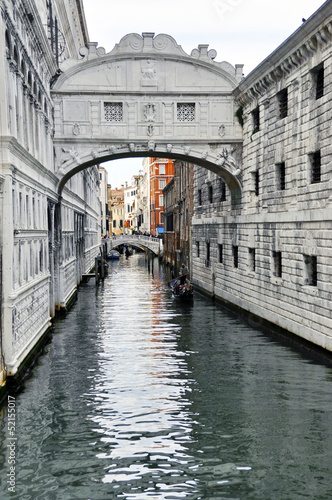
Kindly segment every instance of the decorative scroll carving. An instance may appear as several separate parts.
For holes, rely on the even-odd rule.
[[[154,80],[156,79],[156,67],[155,69],[156,62],[152,60],[147,60],[146,63],[147,66],[141,68],[141,71],[143,79]]]
[[[169,154],[172,150],[172,146],[173,148],[172,144],[167,144],[166,149],[168,153],[169,151]]]
[[[155,142],[153,141],[149,141],[148,144],[148,150],[150,151],[154,151],[155,149]]]
[[[226,131],[226,129],[224,125],[220,125],[218,128],[218,134],[221,138],[222,137],[225,135]]]
[[[150,124],[149,126],[148,124],[147,131],[147,135],[151,137],[153,135],[154,131],[154,126]]]
[[[146,103],[144,113],[146,123],[147,122],[154,122],[156,117],[156,108],[155,104],[149,104],[151,103],[147,104]]]
[[[98,43],[96,42],[88,42],[87,46],[85,47],[81,47],[79,50],[80,55],[84,57],[84,59],[88,60],[103,56],[106,52],[104,48],[102,47],[97,47]]]
[[[73,126],[73,135],[78,136],[80,133],[80,127],[76,122]]]
[[[73,160],[75,160],[78,164],[81,163],[81,159],[78,152],[73,148],[69,149],[61,148],[61,149],[64,154],[61,159],[61,164],[62,164],[72,159]]]
[[[239,170],[237,167],[235,160],[233,156],[235,149],[232,149],[228,150],[225,148],[223,148],[222,152],[217,155],[217,165],[233,170]]]

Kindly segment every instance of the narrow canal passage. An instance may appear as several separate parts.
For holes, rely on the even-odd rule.
[[[6,402],[1,419],[1,499],[37,500],[172,499],[266,499],[332,499],[331,473],[332,430],[332,370],[328,365],[246,325],[210,301],[196,294],[193,305],[179,304],[172,299],[162,270],[155,265],[154,273],[149,273],[142,254],[112,263],[108,278],[97,289],[92,282],[82,286],[76,304],[65,318],[56,322],[51,340],[15,399],[16,418],[15,465],[15,493],[8,492],[10,440]]]

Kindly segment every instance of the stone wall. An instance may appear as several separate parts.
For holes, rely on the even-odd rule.
[[[195,214],[193,220],[193,272],[195,284],[208,292],[248,312],[261,317],[327,349],[332,351],[332,321],[330,315],[332,292],[332,267],[330,258],[332,242],[331,200],[332,146],[331,117],[332,111],[331,2],[326,2],[310,19],[246,78],[239,85],[234,93],[243,116],[243,146],[241,167],[242,195],[240,204],[231,206],[226,189],[226,201],[220,202],[220,180],[197,167],[195,174]]]

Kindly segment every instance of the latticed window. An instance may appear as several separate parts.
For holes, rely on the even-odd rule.
[[[109,122],[119,122],[123,120],[123,107],[122,103],[104,103],[104,108],[105,120]]]
[[[183,122],[191,122],[195,120],[195,103],[178,103],[177,106],[177,120]]]

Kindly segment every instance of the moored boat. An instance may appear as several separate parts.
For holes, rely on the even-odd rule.
[[[111,249],[113,250],[110,250],[107,256],[107,259],[112,260],[116,260],[120,258],[120,253],[118,251]]]

